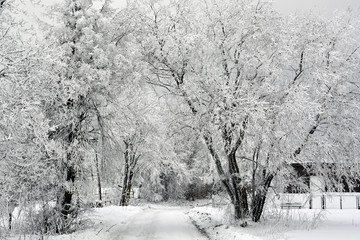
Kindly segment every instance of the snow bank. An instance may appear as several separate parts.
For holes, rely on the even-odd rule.
[[[360,210],[350,209],[330,209],[326,210],[312,209],[292,209],[288,210],[274,209],[267,211],[264,215],[264,219],[259,223],[255,223],[248,221],[249,225],[245,228],[240,227],[237,223],[229,221],[230,216],[226,217],[224,215],[229,215],[229,210],[210,207],[198,207],[189,211],[189,216],[195,221],[198,226],[207,232],[211,239],[239,239],[246,240],[250,239],[254,240],[262,239],[285,240],[336,240],[340,239],[355,240],[360,240]]]
[[[113,228],[121,229],[121,227],[126,225],[132,218],[143,211],[145,207],[136,207],[130,206],[126,207],[112,206],[107,207],[94,209],[94,211],[88,213],[86,217],[88,220],[85,225],[82,225],[82,229],[74,233],[56,236],[47,236],[43,239],[52,240],[100,240],[113,239]],[[26,236],[26,240],[36,240],[40,239],[39,236]],[[18,240],[19,236],[10,236],[5,239],[12,240]]]
[[[283,235],[285,235],[284,239],[295,240],[336,240],[340,239],[353,240],[360,240],[360,210],[345,209],[341,210],[337,209],[331,209],[324,211],[325,219],[319,223],[318,227],[309,231],[294,230],[290,230]],[[303,210],[301,211],[311,212],[311,210]]]
[[[246,232],[243,228],[229,224],[235,224],[229,218],[225,216],[229,209],[225,209],[209,207],[196,207],[189,211],[189,215],[197,225],[199,229],[206,232],[210,239],[215,240],[233,239],[250,240],[261,240],[262,238],[252,235]]]

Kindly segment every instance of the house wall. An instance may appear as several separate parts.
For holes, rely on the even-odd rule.
[[[289,184],[285,189],[285,193],[305,193],[310,191],[311,193],[316,194],[320,193],[333,191],[340,188],[342,192],[360,192],[360,179],[356,180],[354,185],[351,186],[347,183],[351,183],[344,176],[342,177],[337,176],[332,172],[335,167],[333,164],[323,164],[322,168],[328,169],[329,174],[328,177],[335,181],[329,186],[325,185],[325,181],[322,180],[321,177],[317,176],[314,170],[311,170],[311,162],[303,165],[299,163],[294,163],[290,165],[293,167],[298,179],[297,184],[301,182],[303,183],[303,187],[299,187],[300,185]],[[341,178],[337,181],[334,179]],[[334,184],[334,186],[331,185]]]
[[[323,179],[321,177],[317,176],[310,176],[310,192],[315,194],[319,194],[325,192],[325,183]]]

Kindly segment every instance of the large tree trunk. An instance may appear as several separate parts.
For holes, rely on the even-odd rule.
[[[272,175],[274,174],[267,174],[269,175],[265,175],[261,186],[258,186],[253,197],[252,202],[252,219],[254,222],[258,222],[259,221],[262,214],[267,195],[269,188],[274,176]]]
[[[126,197],[127,187],[129,179],[129,164],[127,160],[127,158],[125,158],[124,174],[123,181],[122,190],[120,202],[119,206],[127,206],[126,202]]]
[[[249,215],[249,211],[248,204],[246,188],[241,184],[241,180],[239,176],[239,170],[236,159],[236,152],[242,143],[244,137],[245,131],[243,130],[240,131],[240,135],[232,147],[233,139],[232,132],[227,132],[227,127],[228,126],[224,125],[222,131],[222,137],[225,143],[225,151],[227,155],[230,177],[224,170],[220,158],[214,146],[212,135],[208,130],[204,129],[203,136],[207,147],[215,163],[216,168],[222,183],[226,190],[234,206],[235,214],[235,219],[243,219]],[[184,72],[179,74],[174,74],[173,76],[178,88],[181,92],[190,109],[195,117],[198,113],[198,112],[192,100],[188,96],[187,92],[183,89],[184,77]],[[244,129],[246,130],[247,118],[244,119],[243,124]]]
[[[73,211],[71,207],[72,205],[72,201],[73,193],[70,189],[63,187],[63,190],[62,190],[58,199],[58,203],[60,206],[60,211],[65,220],[68,216]],[[66,182],[68,182],[70,186],[74,184],[76,173],[75,169],[71,166],[67,166],[65,167],[66,175]]]
[[[235,212],[235,219],[242,219],[248,216],[249,216],[249,212],[247,194],[246,188],[242,186],[240,177],[239,176],[239,169],[236,161],[235,152],[231,152],[228,156],[229,167],[229,171],[231,175],[231,186],[233,189],[234,194],[233,201]]]
[[[247,195],[247,191],[245,187],[240,186],[236,184],[236,181],[232,181],[230,187],[232,190],[230,195],[229,195],[231,199],[234,206],[235,219],[243,219],[249,216],[249,211]]]
[[[127,206],[129,205],[130,197],[131,197],[132,181],[134,174],[132,170],[130,170],[129,175],[128,182],[126,187],[126,191],[125,204]]]
[[[129,204],[130,198],[131,196],[132,182],[134,174],[133,170],[129,168],[128,164],[127,166],[125,166],[124,174],[124,178],[120,204],[120,206],[128,206]],[[125,172],[126,170],[126,174]]]
[[[224,170],[223,170],[219,155],[217,154],[213,145],[212,138],[210,133],[206,132],[203,137],[210,153],[214,160],[216,168],[222,183],[226,190],[229,196],[234,207],[235,219],[243,219],[249,215],[249,211],[248,204],[246,188],[241,185],[241,180],[238,175],[239,175],[239,169],[236,163],[235,152],[231,153],[228,157],[230,177],[227,177]]]
[[[245,217],[249,216],[249,211],[248,198],[247,191],[245,187],[241,187],[240,192],[240,200],[242,211],[242,216]]]
[[[125,150],[126,148],[124,155],[125,160],[124,175],[123,186],[120,204],[122,206],[126,206],[129,204],[131,192],[132,185],[132,181],[134,176],[134,171],[138,160],[140,156],[136,156],[136,152],[134,151],[133,144],[131,140],[132,139],[126,139],[125,141],[124,139],[125,146]]]

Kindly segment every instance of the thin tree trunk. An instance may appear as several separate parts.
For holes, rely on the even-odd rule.
[[[12,228],[12,213],[9,213],[9,220],[8,221],[9,227],[8,227],[10,231]]]
[[[102,195],[101,180],[99,165],[98,156],[97,152],[95,150],[95,157],[96,169],[97,179],[98,185],[98,189],[99,199],[101,203],[102,201]]]

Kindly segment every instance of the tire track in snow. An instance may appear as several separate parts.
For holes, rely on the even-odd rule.
[[[210,240],[211,239],[210,237],[204,228],[202,228],[197,224],[195,220],[194,220],[190,217],[189,217],[191,220],[191,222],[201,234],[205,237]]]
[[[166,208],[149,208],[134,216],[127,222],[121,226],[116,226],[112,228],[111,235],[112,240],[163,240],[208,240],[209,238],[206,234],[199,232],[200,229],[196,227],[189,217],[181,209],[165,207]],[[120,215],[118,219],[122,219]]]
[[[114,229],[114,230],[111,234],[111,239],[114,240],[136,240],[147,239],[152,240],[153,238],[153,234],[151,230],[153,228],[153,224],[154,222],[150,220],[153,219],[157,217],[157,213],[153,211],[149,210],[146,210],[136,215],[131,217],[127,222],[122,222],[122,225]],[[121,216],[119,216],[119,219],[121,219]]]

